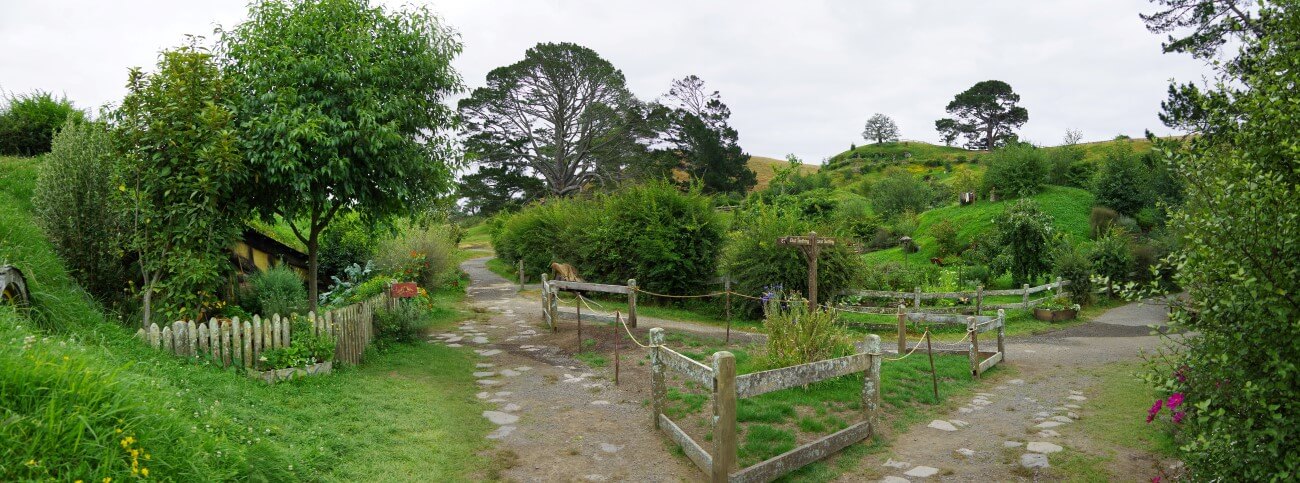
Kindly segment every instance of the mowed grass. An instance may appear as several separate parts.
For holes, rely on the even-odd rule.
[[[489,446],[483,436],[492,428],[478,415],[484,408],[474,396],[474,355],[432,344],[403,345],[384,353],[368,353],[366,363],[356,368],[341,368],[332,376],[308,378],[271,386],[236,372],[150,350],[83,294],[32,221],[30,199],[39,159],[0,158],[0,264],[11,263],[25,270],[35,302],[31,310],[0,309],[0,422],[0,481],[52,480],[122,481],[136,477],[147,467],[149,478],[194,481],[329,481],[384,480],[457,481],[492,478],[491,462],[479,454]],[[459,305],[465,293],[457,287],[435,291],[434,331],[469,316]]]
[[[785,168],[790,165],[787,161],[780,159],[758,156],[751,156],[747,163],[748,168],[756,174],[757,183],[750,191],[758,191],[766,188],[775,176],[776,170]],[[817,165],[804,164],[800,168],[800,173],[805,175],[817,172],[819,168]]]

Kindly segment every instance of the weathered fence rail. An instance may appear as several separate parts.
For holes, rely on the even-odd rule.
[[[177,321],[160,328],[156,323],[137,331],[136,336],[155,349],[190,358],[207,358],[218,366],[253,368],[264,351],[290,346],[293,337],[290,318],[277,315],[264,319],[255,314],[250,320],[241,320],[237,317],[229,319],[211,319],[207,322]],[[391,305],[392,299],[385,293],[366,301],[325,312],[318,316],[313,312],[306,316],[312,335],[327,334],[336,340],[334,360],[346,364],[360,364],[366,347],[374,338],[373,316],[375,308],[381,305]]]
[[[637,285],[635,279],[629,279],[626,285],[599,284],[595,283],[549,280],[547,274],[541,274],[543,313],[544,320],[552,330],[558,330],[558,323],[560,316],[558,304],[558,293],[562,291],[581,293],[588,292],[619,294],[626,295],[628,299],[627,325],[633,328],[637,327]],[[581,310],[579,306],[578,311],[579,335],[581,330]]]
[[[870,436],[877,424],[880,404],[880,367],[882,359],[879,336],[868,335],[862,347],[863,353],[795,366],[736,376],[734,355],[724,351],[714,353],[711,367],[692,360],[664,346],[664,331],[660,328],[651,328],[650,333],[652,372],[653,424],[682,448],[687,457],[709,477],[710,482],[769,482],[811,463],[820,460]],[[847,428],[736,472],[738,442],[736,412],[737,400],[858,372],[865,375],[862,393],[863,420]],[[711,437],[712,451],[707,451],[664,413],[667,398],[666,374],[670,369],[678,372],[710,389],[714,400]]]
[[[947,311],[960,312],[971,310],[976,314],[989,310],[1010,309],[1025,309],[1032,308],[1056,296],[1060,289],[1070,285],[1070,281],[1059,278],[1054,282],[1033,287],[1025,284],[1019,289],[985,290],[982,285],[974,291],[946,292],[922,292],[920,286],[910,292],[863,290],[842,292],[843,296],[899,300],[910,300],[913,308],[917,310],[922,309],[922,300],[965,299],[972,305],[955,307],[925,307],[931,311]],[[990,296],[1014,296],[1021,295],[1022,301],[1018,303],[985,305],[984,298]],[[857,305],[845,306],[853,310],[870,313],[886,313],[893,310],[895,305],[885,306]],[[1030,300],[1030,295],[1052,290],[1052,295]]]

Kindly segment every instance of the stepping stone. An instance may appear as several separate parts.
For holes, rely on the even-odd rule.
[[[1061,446],[1048,442],[1029,442],[1026,447],[1027,451],[1045,454],[1059,452],[1063,450]]]
[[[493,376],[497,373],[489,371],[484,371],[480,372],[475,372],[471,375],[476,378],[484,378]]]
[[[1036,353],[1036,351],[1034,350],[1027,350],[1029,349],[1023,351],[1026,353]]]
[[[583,476],[583,480],[591,482],[598,482],[596,483],[608,481],[610,479],[606,476],[598,474],[589,474]]]
[[[1023,442],[1013,441],[1005,441],[1003,444],[1004,448],[1014,448],[1018,447],[1023,446]]]
[[[972,408],[968,407],[959,407],[958,410],[959,412],[964,414],[966,413],[970,413],[974,411]]]
[[[1063,423],[1069,423],[1074,422],[1072,421],[1074,420],[1069,417],[1065,416],[1052,416],[1051,420]]]
[[[448,347],[457,348],[459,347],[462,347],[462,344],[456,343],[450,343],[445,345]]]
[[[519,419],[519,416],[498,411],[483,411],[482,416],[486,418],[491,422],[498,425],[507,425],[516,423]]]
[[[491,433],[486,436],[487,439],[497,440],[505,437],[512,433],[516,428],[515,426],[501,426],[497,429]]]
[[[470,341],[476,344],[484,344],[488,343],[488,339],[486,337],[480,336],[476,336]]]
[[[1025,384],[1025,381],[1021,379],[1015,379],[1008,381],[1009,384],[1016,385],[1021,385]]]
[[[500,384],[500,381],[488,379],[481,379],[476,382],[482,386],[494,386]]]
[[[928,424],[928,427],[944,431],[950,432],[957,431],[957,428],[951,423],[947,421],[939,420],[935,420]]]
[[[1080,406],[1076,404],[1067,404],[1063,405],[1063,407],[1071,409],[1081,409],[1081,406]]]
[[[496,365],[492,363],[477,363],[475,368],[488,368],[493,367]]]
[[[1056,437],[1060,437],[1060,433],[1054,430],[1046,429],[1037,433],[1037,436],[1045,438]]]
[[[482,356],[494,356],[500,354],[502,351],[498,349],[483,350],[475,350],[475,352]]]
[[[498,396],[502,397],[509,396],[513,394],[511,391],[500,391],[495,393],[496,396]]]
[[[1035,417],[1042,418],[1046,418],[1051,416],[1051,413],[1047,412],[1038,412],[1034,414]]]
[[[617,452],[623,449],[624,445],[616,445],[608,443],[600,443],[600,448],[603,452],[612,454]]]
[[[1079,419],[1079,414],[1075,412],[1067,412],[1066,416],[1071,419]]]
[[[978,392],[974,394],[977,396],[988,398],[989,397],[993,397],[994,395],[990,393]]]
[[[1048,457],[1044,454],[1034,453],[1027,453],[1020,456],[1020,465],[1025,468],[1029,469],[1044,468],[1049,467]]]
[[[513,370],[509,369],[505,369],[499,372],[502,376],[511,377],[515,377],[521,374],[520,372]]]
[[[458,342],[464,339],[463,338],[462,336],[454,336],[446,339],[447,342]]]
[[[1034,426],[1035,428],[1044,429],[1054,428],[1062,425],[1062,423],[1055,421],[1044,421]]]
[[[516,371],[525,372],[533,369],[529,366],[520,366],[513,369]]]
[[[1083,395],[1083,393],[1079,391],[1075,390],[1071,390],[1068,392],[1072,395]]]
[[[1071,395],[1066,398],[1072,400],[1077,401],[1084,401],[1088,399],[1084,396],[1078,395]]]
[[[896,461],[891,458],[885,462],[882,466],[901,469],[911,466],[910,463],[904,462]]]
[[[885,483],[910,483],[909,479],[890,475],[892,476],[887,476],[878,482]]]
[[[990,401],[983,399],[975,399],[971,401],[971,405],[980,406],[986,406],[991,404],[991,401]]]
[[[488,402],[493,403],[506,403],[507,401],[506,399],[500,398],[492,398],[494,399],[489,399]]]
[[[595,400],[590,402],[591,405],[600,406],[606,406],[612,404],[608,401],[604,400]]]
[[[914,477],[923,478],[927,478],[938,473],[939,469],[933,467],[923,466],[917,466],[904,473],[904,475]]]
[[[967,448],[958,448],[955,452],[960,455],[967,458],[975,456],[975,451]]]
[[[503,412],[515,412],[520,410],[522,407],[514,403],[510,403],[505,405],[502,409]]]
[[[490,394],[487,392],[480,392],[475,395],[479,399],[486,399],[490,397]]]
[[[969,423],[965,421],[961,420],[953,419],[955,420],[949,420],[950,423],[959,428],[963,428],[969,425]]]

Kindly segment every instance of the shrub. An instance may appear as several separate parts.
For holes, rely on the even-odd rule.
[[[306,312],[308,297],[303,281],[293,270],[282,264],[252,275],[249,279],[248,292],[244,298],[244,309],[251,313],[258,314],[265,318],[274,315],[287,316]]]
[[[893,217],[907,211],[920,212],[928,208],[933,198],[929,185],[919,180],[904,170],[890,169],[884,178],[874,184],[871,191],[871,199],[875,210],[883,216],[888,218]]]
[[[1150,185],[1147,174],[1148,170],[1143,164],[1138,155],[1126,146],[1115,146],[1108,150],[1092,188],[1098,203],[1109,207],[1124,215],[1134,215],[1151,201]]]
[[[807,301],[794,292],[789,294],[769,293],[764,295],[765,305],[764,331],[767,335],[765,355],[766,364],[770,368],[780,368],[822,360],[849,354],[852,348],[849,335],[840,323],[834,309],[817,307],[810,310]]]
[[[865,199],[857,196],[852,196],[844,199],[839,203],[832,217],[837,234],[860,240],[868,240],[874,235],[881,223],[880,218],[874,214],[869,202]]]
[[[983,178],[983,192],[987,193],[993,190],[1000,198],[1009,198],[1030,196],[1039,192],[1046,176],[1046,168],[1043,151],[1029,144],[1018,143],[996,150],[989,157],[988,166]]]
[[[422,332],[431,324],[430,314],[413,301],[395,301],[393,309],[381,308],[376,309],[374,314],[375,342],[376,348],[380,350],[386,350],[396,344],[407,344],[421,341]]]
[[[1110,231],[1111,227],[1118,221],[1119,215],[1115,210],[1102,206],[1095,206],[1091,209],[1090,218],[1090,224],[1092,237],[1097,238]]]
[[[1054,185],[1082,187],[1086,185],[1078,184],[1078,180],[1073,176],[1076,165],[1083,160],[1085,153],[1083,149],[1076,145],[1066,145],[1048,151],[1046,157],[1046,163],[1048,167],[1047,182]]]
[[[291,332],[290,345],[264,351],[258,361],[259,370],[271,370],[305,366],[332,360],[335,352],[336,341],[328,333],[313,334],[307,319],[294,315],[290,322]]]
[[[9,95],[6,106],[0,112],[0,154],[30,156],[45,153],[51,151],[52,139],[56,132],[67,124],[77,124],[86,120],[85,112],[75,108],[66,98],[56,98],[48,92],[36,91],[23,95]]]
[[[962,274],[963,282],[971,282],[977,285],[989,286],[992,280],[992,273],[986,265],[972,265],[961,270]]]
[[[959,254],[962,250],[962,244],[958,237],[957,231],[950,221],[946,219],[934,225],[931,229],[931,234],[935,239],[936,246],[938,255],[942,257],[946,256]]]
[[[455,231],[447,225],[437,224],[424,227],[417,225],[409,225],[402,227],[396,236],[380,243],[375,258],[375,265],[377,269],[390,274],[402,281],[415,281],[420,285],[429,289],[435,289],[449,279],[455,272],[455,253],[456,247],[453,241]]]
[[[1118,228],[1112,228],[1094,244],[1091,256],[1095,273],[1105,279],[1108,295],[1114,295],[1115,285],[1128,279],[1134,263],[1130,249],[1128,236]]]
[[[733,279],[733,289],[746,294],[760,294],[769,286],[781,285],[790,290],[806,293],[808,274],[807,262],[801,251],[793,247],[776,246],[776,240],[782,236],[803,235],[815,230],[815,225],[794,215],[766,205],[756,205],[743,215],[746,221],[732,234],[723,254],[723,271]],[[862,259],[844,245],[822,248],[819,260],[818,281],[820,301],[830,301],[834,294],[852,286],[860,273],[864,272]],[[750,315],[757,315],[762,307],[751,302],[745,302]]]
[[[1062,242],[1054,253],[1053,262],[1053,272],[1056,276],[1071,282],[1065,290],[1069,292],[1071,302],[1083,306],[1089,305],[1092,301],[1093,295],[1093,286],[1092,282],[1093,268],[1089,254],[1079,247],[1073,246],[1066,242]]]
[[[37,222],[77,282],[98,301],[109,305],[124,298],[125,290],[134,275],[124,256],[130,222],[119,208],[125,201],[114,183],[116,154],[105,126],[98,123],[77,124],[69,122],[54,138],[51,152],[42,166],[33,193],[32,202]]]
[[[346,269],[353,264],[364,266],[375,257],[379,240],[376,234],[377,230],[365,224],[354,211],[339,216],[321,233],[318,274],[320,280],[331,280],[336,277],[344,278]]]
[[[595,215],[591,201],[582,201],[571,199],[549,199],[543,204],[531,205],[520,211],[506,216],[492,236],[492,244],[498,256],[511,264],[523,259],[525,269],[528,274],[550,273],[551,262],[579,264],[583,233],[589,229]]]
[[[937,280],[939,275],[938,267],[931,265],[914,265],[895,262],[886,262],[875,266],[872,270],[865,271],[860,284],[866,289],[877,290],[911,291],[915,288],[927,285]]]
[[[1051,216],[1043,212],[1032,199],[1022,199],[1011,206],[994,221],[997,232],[997,244],[1009,258],[1013,284],[1018,285],[1031,282],[1051,268],[1048,242],[1051,238],[1053,230]]]

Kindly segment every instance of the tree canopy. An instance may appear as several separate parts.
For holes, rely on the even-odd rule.
[[[989,150],[1018,139],[1013,130],[1023,125],[1028,119],[1027,109],[1016,105],[1021,99],[1006,82],[996,80],[981,81],[958,95],[947,105],[946,110],[954,118],[945,118],[936,121],[936,129],[940,132],[945,144],[949,144],[958,137],[964,136],[967,140],[967,148]]]
[[[392,12],[363,0],[323,0],[307,2],[268,0],[252,4],[247,22],[221,34],[243,146],[267,198],[258,202],[265,212],[292,221],[294,234],[308,246],[310,298],[314,308],[317,296],[318,236],[341,211],[356,211],[367,219],[379,218],[427,203],[433,196],[447,191],[456,157],[446,131],[454,125],[454,113],[444,102],[448,96],[461,90],[461,81],[450,62],[462,50],[456,34],[425,8]]]
[[[867,120],[862,134],[864,138],[869,141],[873,141],[878,144],[897,141],[899,136],[899,130],[892,118],[880,113],[876,113]]]
[[[692,75],[675,81],[662,102],[666,111],[667,122],[662,134],[672,156],[680,161],[678,167],[690,176],[690,182],[700,182],[705,193],[744,193],[757,183],[757,176],[747,165],[749,157],[738,144],[738,132],[728,124],[731,111],[722,101],[718,91],[707,92],[702,79]]]

